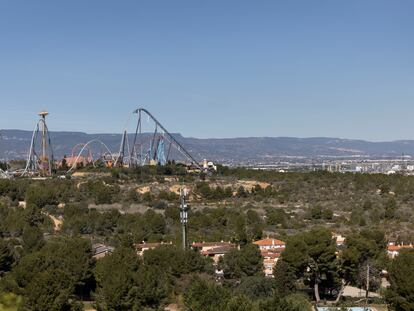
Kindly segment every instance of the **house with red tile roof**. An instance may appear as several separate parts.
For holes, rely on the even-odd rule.
[[[269,277],[273,277],[274,268],[282,253],[285,249],[286,243],[280,240],[272,238],[268,238],[260,240],[252,242],[260,248],[261,254],[263,258],[264,270],[265,276]]]
[[[191,248],[198,251],[203,255],[212,258],[215,264],[217,264],[220,258],[222,257],[228,252],[232,249],[237,247],[236,244],[220,241],[222,242],[194,242],[191,244]]]
[[[135,244],[135,248],[139,256],[143,256],[144,252],[151,249],[154,249],[162,245],[172,245],[172,242],[166,243],[162,242],[158,243],[148,243],[144,242],[140,244]]]
[[[387,255],[392,259],[393,259],[400,254],[401,251],[405,249],[414,249],[414,245],[411,243],[407,244],[401,243],[402,244],[397,244],[393,242],[389,242],[387,248]]]
[[[254,241],[253,244],[258,245],[260,250],[262,251],[265,250],[275,250],[284,249],[286,244],[286,243],[280,240],[272,238],[265,238],[267,239],[257,240],[259,241]]]

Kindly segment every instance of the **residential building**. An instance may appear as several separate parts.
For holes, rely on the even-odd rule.
[[[207,256],[213,259],[214,263],[217,264],[220,258],[224,256],[227,252],[234,248],[236,248],[236,244],[220,241],[222,242],[194,242],[191,244],[191,248],[200,252],[200,254]]]
[[[387,248],[387,255],[392,259],[393,259],[400,254],[401,251],[405,249],[413,249],[414,247],[412,243],[407,244],[401,243],[402,244],[397,244],[393,242],[389,242]]]
[[[264,239],[253,242],[253,244],[258,245],[260,250],[262,251],[277,250],[284,250],[286,245],[286,243],[280,240],[279,240],[272,238],[268,238]]]
[[[279,251],[265,251],[261,252],[261,254],[263,258],[264,269],[263,271],[266,277],[273,277],[273,275],[274,269],[281,255],[281,250]]]
[[[91,256],[97,260],[98,260],[104,257],[108,254],[113,252],[114,251],[114,247],[104,245],[99,243],[100,244],[93,244],[92,247],[93,256]]]
[[[286,243],[283,241],[272,238],[266,238],[268,239],[259,240],[252,243],[259,246],[263,260],[264,269],[263,271],[266,277],[273,277],[274,268],[282,253],[285,249]]]
[[[343,249],[343,248],[345,245],[345,237],[344,237],[340,234],[332,233],[332,237],[335,241],[336,243],[337,249]]]
[[[172,242],[166,243],[162,242],[156,243],[147,243],[143,241],[143,243],[139,244],[135,244],[135,248],[139,256],[143,256],[144,252],[151,249],[154,249],[162,245],[172,245]]]

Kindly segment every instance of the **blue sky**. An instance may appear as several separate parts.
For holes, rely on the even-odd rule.
[[[282,1],[211,0],[207,1],[135,1],[80,0],[62,1],[0,0],[0,128],[33,129],[38,110],[46,108],[50,111],[49,126],[50,130],[73,130],[89,132],[122,132],[132,109],[146,107],[171,131],[194,137],[285,136],[322,136],[379,140],[414,139],[414,4],[412,0]]]

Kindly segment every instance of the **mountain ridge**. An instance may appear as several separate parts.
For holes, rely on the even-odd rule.
[[[329,137],[290,137],[286,136],[274,137],[269,136],[261,137],[205,138],[185,137],[178,133],[173,133],[174,137],[196,158],[201,160],[205,158],[224,163],[236,163],[270,161],[288,157],[303,157],[307,158],[330,157],[394,157],[399,156],[403,153],[407,156],[414,156],[414,140],[401,140],[377,142],[372,142],[367,140]],[[103,133],[91,134],[79,131],[52,131],[50,134],[56,159],[66,155],[70,155],[74,146],[79,143],[84,143],[93,139],[99,139],[107,145],[112,152],[118,152],[122,134],[112,133]],[[26,157],[33,131],[14,129],[0,130],[1,135],[0,144],[0,159],[22,159]],[[151,135],[149,132],[143,135]],[[133,134],[127,136],[132,138]]]

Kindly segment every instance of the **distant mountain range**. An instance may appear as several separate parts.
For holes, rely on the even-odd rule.
[[[400,157],[402,153],[408,156],[414,156],[414,140],[403,140],[387,142],[372,142],[361,140],[318,137],[314,138],[276,137],[257,137],[214,139],[203,139],[183,137],[179,134],[173,134],[176,139],[197,159],[201,160],[205,158],[222,163],[234,164],[243,163],[268,163],[288,158],[304,158],[311,159],[329,157],[349,158],[354,157],[368,158],[389,157]],[[107,145],[112,152],[118,152],[122,138],[122,134],[90,134],[79,132],[50,132],[55,158],[61,158],[65,155],[71,155],[73,147],[79,143],[84,143],[97,138]],[[0,159],[22,159],[26,158],[33,132],[21,130],[1,130],[0,147]],[[96,153],[102,148],[96,143],[92,148]],[[128,138],[132,142],[132,133]]]

